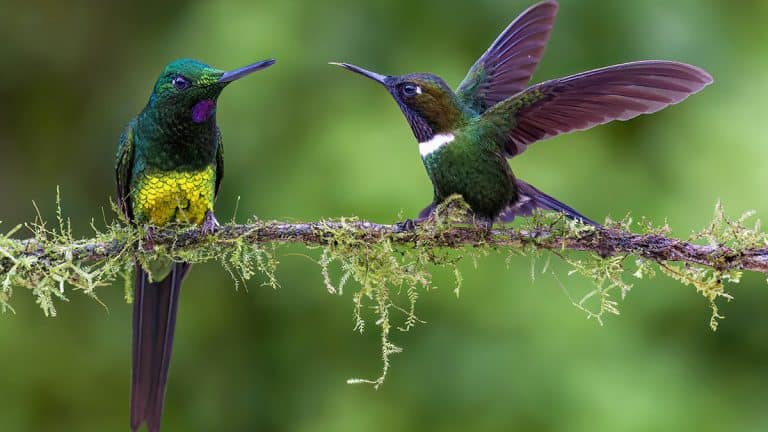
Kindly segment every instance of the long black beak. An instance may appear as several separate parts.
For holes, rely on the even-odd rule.
[[[359,74],[371,79],[384,85],[386,85],[386,80],[390,77],[383,75],[379,74],[348,63],[343,63],[331,62],[328,64],[339,66],[348,70]]]
[[[276,63],[276,59],[270,59],[262,61],[244,67],[230,71],[224,73],[218,81],[220,83],[228,83],[236,80],[255,72],[266,68],[271,66]]]

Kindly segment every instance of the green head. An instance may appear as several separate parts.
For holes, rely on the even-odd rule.
[[[455,94],[441,78],[433,74],[419,73],[397,76],[386,76],[346,63],[331,63],[371,79],[383,85],[390,93],[397,102],[411,127],[414,134],[419,142],[427,141],[437,134],[449,132],[458,127],[465,118],[465,114]]]
[[[259,70],[269,67],[275,63],[274,59],[265,60],[228,72],[217,69],[193,59],[180,59],[168,64],[156,82],[147,107],[161,112],[165,115],[173,116],[174,120],[181,121],[188,120],[195,123],[203,123],[212,118],[215,112],[217,98],[221,92],[229,83]]]

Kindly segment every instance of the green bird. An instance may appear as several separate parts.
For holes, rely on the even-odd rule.
[[[216,124],[216,104],[221,91],[231,82],[276,63],[274,59],[266,60],[235,70],[226,72],[192,59],[180,59],[169,64],[157,80],[147,105],[128,125],[121,137],[116,160],[117,203],[127,219],[133,223],[147,227],[147,247],[153,247],[152,228],[172,223],[200,224],[202,236],[212,233],[218,225],[213,212],[214,201],[223,177],[223,150],[220,130]],[[132,384],[130,428],[136,432],[144,422],[150,432],[159,431],[163,406],[181,283],[190,268],[190,263],[158,261],[146,269],[136,262],[133,315]]]
[[[545,82],[529,87],[528,83],[542,55],[553,25],[558,8],[556,1],[545,1],[529,8],[508,26],[471,68],[455,92],[438,76],[426,72],[397,76],[386,76],[346,63],[332,63],[369,78],[383,85],[396,101],[406,118],[419,145],[419,151],[428,175],[434,187],[434,201],[419,214],[419,220],[429,217],[437,204],[454,194],[461,194],[478,219],[490,227],[494,221],[511,221],[516,216],[528,216],[535,209],[553,210],[589,224],[599,225],[568,206],[514,176],[506,160],[522,153],[530,144],[561,134],[586,129],[615,120],[628,120],[642,114],[652,113],[683,100],[712,82],[711,75],[697,67],[672,61],[644,61],[615,65]]]

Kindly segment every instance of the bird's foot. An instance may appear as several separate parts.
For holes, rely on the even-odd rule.
[[[213,235],[217,229],[221,226],[215,216],[213,212],[209,210],[206,213],[203,222],[201,226],[201,234],[204,236],[209,235]]]
[[[143,247],[144,251],[148,252],[154,250],[155,244],[154,240],[154,236],[155,230],[153,226],[147,226],[146,229],[145,242],[143,243]]]
[[[395,223],[395,232],[414,232],[416,229],[418,220],[411,219],[407,219],[400,222]]]
[[[484,218],[479,220],[475,219],[474,224],[478,227],[484,230],[484,234],[486,238],[490,239],[492,236],[492,231],[494,222],[493,219],[486,219]]]

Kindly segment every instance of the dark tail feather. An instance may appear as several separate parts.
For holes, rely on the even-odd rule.
[[[580,220],[584,223],[598,227],[602,225],[584,216],[569,206],[544,193],[527,183],[520,180],[516,180],[517,187],[519,196],[517,201],[502,211],[499,217],[502,221],[509,222],[513,220],[516,216],[530,216],[534,209],[539,209],[550,210],[563,213],[568,217],[572,219]]]
[[[136,278],[133,317],[133,359],[131,405],[131,429],[136,432],[144,421],[150,432],[159,431],[164,401],[167,377],[171,354],[181,281],[191,266],[187,263],[174,263],[171,272],[161,282],[150,282],[147,273],[136,263]]]

